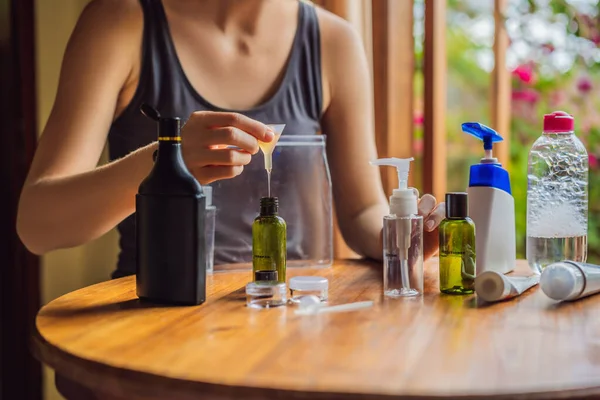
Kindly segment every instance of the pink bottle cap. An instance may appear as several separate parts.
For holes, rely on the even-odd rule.
[[[574,118],[566,112],[560,111],[556,111],[552,113],[544,115],[543,128],[543,132],[570,132],[574,131]]]

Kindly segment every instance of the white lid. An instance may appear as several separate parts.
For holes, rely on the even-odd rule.
[[[584,277],[582,272],[575,266],[569,263],[563,262],[548,265],[543,271],[540,278],[540,286],[543,292],[550,298],[556,300],[568,300],[578,296],[584,288]]]
[[[503,274],[493,271],[486,271],[476,276],[475,282],[475,289],[477,296],[488,302],[492,302],[500,300],[507,296],[510,291],[510,287]]]
[[[289,283],[289,288],[292,290],[328,290],[328,281],[325,277],[311,276],[298,276],[290,278]]]

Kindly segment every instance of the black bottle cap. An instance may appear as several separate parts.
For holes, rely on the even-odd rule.
[[[264,197],[260,199],[260,214],[264,216],[265,215],[276,215],[278,211],[278,198],[276,197]]]
[[[255,281],[277,281],[278,279],[278,274],[277,270],[260,270],[255,272]]]
[[[445,197],[446,207],[446,218],[464,218],[468,217],[468,197],[467,193],[461,192],[455,192],[451,193],[447,193]]]

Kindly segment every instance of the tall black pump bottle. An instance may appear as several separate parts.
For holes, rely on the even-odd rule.
[[[161,118],[154,108],[144,104],[141,113],[158,122],[158,148],[153,168],[147,178],[140,184],[136,198],[136,215],[137,273],[136,280],[137,294],[140,299],[163,303],[190,305],[202,304],[205,300],[206,260],[204,233],[205,215],[205,197],[201,186],[185,166],[181,151],[181,120],[177,118]]]

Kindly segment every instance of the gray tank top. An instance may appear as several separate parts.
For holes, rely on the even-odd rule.
[[[131,102],[112,125],[108,137],[110,160],[118,159],[156,140],[156,125],[139,113],[139,106],[144,102],[156,107],[162,115],[178,117],[185,119],[194,111],[231,111],[214,106],[192,87],[183,71],[175,50],[163,6],[160,0],[140,0],[144,16],[144,26],[141,69],[138,86]],[[319,133],[322,107],[320,36],[316,10],[309,2],[299,1],[298,25],[282,83],[273,96],[261,105],[249,110],[239,112],[264,123],[286,123],[285,135],[313,135]],[[243,195],[253,182],[263,182],[266,178],[262,157],[258,155],[254,157],[241,176],[213,184],[213,202],[217,207],[215,242],[215,264],[251,262],[251,224],[258,211],[260,199],[255,196],[248,198]],[[118,225],[120,250],[117,268],[113,274],[114,278],[134,274],[136,269],[135,215],[131,215]],[[293,241],[301,240],[300,229],[299,213],[295,220],[286,219],[288,226],[288,259],[295,258],[294,249],[300,247]],[[277,194],[281,203],[291,209],[298,200],[297,193],[292,190]]]

